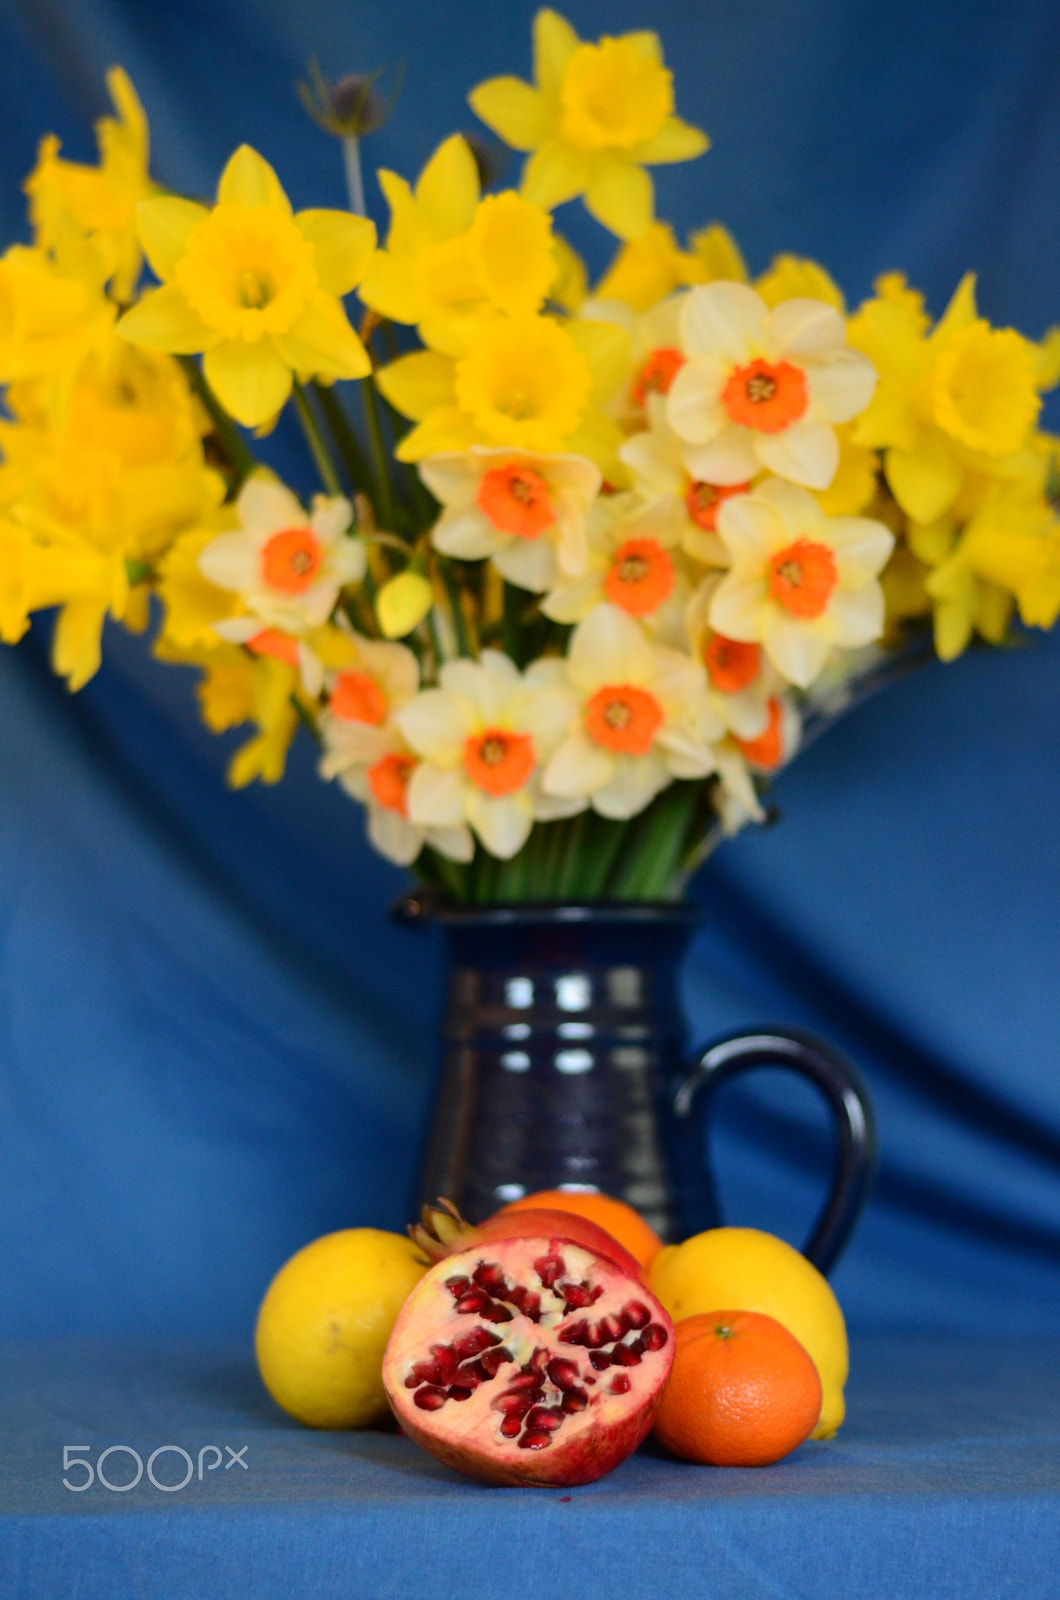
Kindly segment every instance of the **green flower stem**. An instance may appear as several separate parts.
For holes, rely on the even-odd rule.
[[[384,440],[378,393],[373,375],[369,374],[361,383],[363,403],[375,466],[379,500],[378,515],[389,531],[395,528],[397,519],[388,465],[388,456]]]
[[[333,387],[313,380],[312,387],[352,487],[363,490],[370,502],[377,517],[379,513],[378,492],[373,471],[347,416],[344,408]]]
[[[437,562],[437,570],[442,580],[451,609],[458,650],[461,657],[470,658],[473,653],[471,647],[464,613],[459,585],[450,563],[443,558]]]
[[[259,464],[232,420],[221,406],[206,381],[198,362],[191,355],[181,355],[176,357],[191,387],[209,414],[216,435],[233,470],[228,475],[230,492],[236,493],[246,479],[256,470]]]
[[[342,495],[343,489],[322,432],[313,414],[303,386],[296,379],[293,384],[292,392],[301,425],[323,485],[329,494],[335,496]]]

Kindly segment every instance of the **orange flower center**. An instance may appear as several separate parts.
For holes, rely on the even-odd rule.
[[[765,768],[774,768],[780,764],[783,754],[781,723],[781,709],[779,701],[771,697],[768,707],[769,720],[766,729],[756,738],[748,740],[736,739],[737,744],[748,761],[757,766]]]
[[[330,708],[340,719],[378,726],[384,721],[388,707],[387,697],[377,682],[367,674],[345,671],[338,675],[331,695]]]
[[[658,348],[651,353],[638,372],[631,388],[631,395],[636,404],[643,406],[649,393],[668,394],[677,373],[685,363],[686,358],[678,349],[671,347]]]
[[[732,497],[744,494],[751,488],[749,483],[727,486],[714,485],[703,481],[693,481],[686,494],[686,506],[691,520],[704,531],[716,531],[718,513],[723,502]]]
[[[636,686],[626,684],[601,688],[589,700],[586,707],[586,729],[590,738],[603,747],[617,753],[639,756],[647,753],[665,719],[661,706],[652,694]]]
[[[722,392],[722,400],[733,422],[760,432],[775,433],[782,432],[806,413],[808,394],[804,371],[785,361],[771,364],[760,358],[732,370]]]
[[[814,619],[823,612],[837,581],[837,570],[833,551],[826,545],[802,537],[772,556],[769,562],[769,582],[771,596],[792,615],[804,619]]]
[[[749,685],[759,673],[761,653],[758,643],[737,641],[716,633],[711,638],[704,651],[704,660],[712,685],[723,693],[737,693]]]
[[[293,666],[298,665],[298,647],[297,640],[277,629],[269,628],[261,631],[247,641],[247,647],[253,654],[273,657]]]
[[[273,535],[265,544],[262,551],[262,569],[265,583],[270,587],[291,594],[302,594],[311,586],[323,562],[323,550],[318,539],[308,526],[283,530]]]
[[[465,768],[472,782],[493,798],[498,798],[510,794],[522,788],[534,770],[536,759],[533,741],[530,735],[497,728],[488,728],[481,734],[469,737],[465,743]]]
[[[548,485],[543,476],[532,467],[515,463],[492,469],[484,474],[479,485],[476,503],[492,525],[501,531],[528,539],[536,539],[556,521],[555,512]]]
[[[407,790],[411,774],[416,765],[415,757],[394,752],[385,756],[368,770],[367,777],[373,796],[380,806],[407,819]]]
[[[646,615],[656,610],[671,594],[674,584],[674,570],[670,555],[653,538],[627,540],[615,552],[603,587],[609,601],[634,616]]]

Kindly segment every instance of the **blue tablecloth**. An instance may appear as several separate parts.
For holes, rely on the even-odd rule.
[[[9,1343],[0,1349],[5,1394],[0,1406],[0,1596],[7,1600],[171,1600],[192,1595],[364,1600],[536,1600],[680,1596],[695,1600],[832,1600],[879,1595],[950,1600],[1054,1600],[1060,1588],[1060,1340],[892,1334],[855,1340],[847,1424],[832,1443],[808,1443],[785,1462],[764,1470],[719,1470],[675,1463],[647,1447],[598,1485],[567,1491],[488,1489],[460,1478],[393,1433],[313,1433],[290,1423],[265,1397],[247,1354],[223,1348]],[[136,1477],[136,1459],[113,1445],[135,1449],[146,1470],[133,1488],[69,1488],[86,1480],[86,1469],[62,1466],[65,1445],[118,1487]]]

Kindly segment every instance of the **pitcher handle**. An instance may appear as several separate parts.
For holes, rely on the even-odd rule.
[[[821,1089],[835,1119],[838,1135],[837,1154],[830,1192],[803,1253],[823,1273],[829,1273],[844,1248],[868,1195],[876,1161],[875,1118],[868,1090],[858,1071],[843,1053],[806,1029],[770,1026],[751,1032],[732,1033],[715,1041],[700,1056],[694,1068],[674,1092],[672,1106],[683,1156],[681,1164],[694,1203],[698,1195],[700,1212],[716,1211],[712,1179],[705,1153],[705,1124],[715,1088],[723,1081],[759,1066],[789,1067]]]

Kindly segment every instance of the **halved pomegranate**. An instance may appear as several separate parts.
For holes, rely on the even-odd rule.
[[[398,1315],[384,1356],[383,1379],[390,1404],[403,1429],[428,1452],[451,1467],[486,1482],[508,1485],[582,1485],[605,1475],[629,1455],[647,1436],[673,1361],[674,1335],[669,1315],[633,1272],[569,1239],[547,1234],[485,1239],[438,1262],[415,1287]]]

